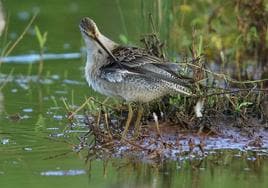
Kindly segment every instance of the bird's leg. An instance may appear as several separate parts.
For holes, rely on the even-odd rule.
[[[144,109],[141,103],[138,104],[138,108],[137,117],[135,123],[135,132],[134,136],[137,137],[139,136],[140,130],[140,126],[141,120],[144,110]]]
[[[133,111],[130,103],[128,103],[128,117],[126,122],[124,131],[122,135],[122,138],[125,138],[129,128],[133,115]]]

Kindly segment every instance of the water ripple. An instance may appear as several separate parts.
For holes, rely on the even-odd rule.
[[[73,176],[86,174],[86,171],[84,170],[58,170],[56,171],[49,171],[41,172],[40,174],[43,176]]]
[[[39,62],[41,58],[42,57],[38,54],[27,54],[25,55],[12,56],[4,57],[0,57],[0,62],[7,63],[21,63],[26,64],[30,63]],[[52,54],[44,54],[43,56],[43,60],[48,60],[65,59],[77,59],[81,57],[81,54],[79,53],[68,53],[58,54],[54,54],[50,53]]]

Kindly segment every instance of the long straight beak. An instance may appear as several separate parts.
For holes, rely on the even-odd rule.
[[[104,45],[98,38],[99,37],[94,37],[94,40],[106,51],[108,55],[110,55],[111,58],[113,58],[113,60],[117,62],[118,60],[112,53],[109,49],[107,49]]]

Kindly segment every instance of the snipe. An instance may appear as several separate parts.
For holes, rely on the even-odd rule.
[[[193,95],[191,88],[192,84],[191,80],[185,78],[176,73],[178,68],[177,64],[163,61],[164,60],[152,55],[148,54],[146,50],[141,48],[125,46],[118,44],[101,34],[97,26],[93,20],[86,17],[81,20],[80,29],[86,45],[87,51],[87,60],[85,70],[85,74],[87,82],[95,90],[105,95],[123,99],[130,102],[146,103],[162,96],[169,94],[182,94],[190,96]],[[129,108],[129,115],[126,129],[127,131],[132,115],[132,110]],[[140,120],[142,112],[139,111],[137,119]]]

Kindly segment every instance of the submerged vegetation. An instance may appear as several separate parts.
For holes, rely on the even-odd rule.
[[[45,32],[42,34],[38,26],[35,26],[35,33],[39,44],[40,50],[40,60],[38,70],[38,75],[40,76],[42,73],[43,72],[44,60],[43,61],[44,50],[47,40],[47,32]]]

